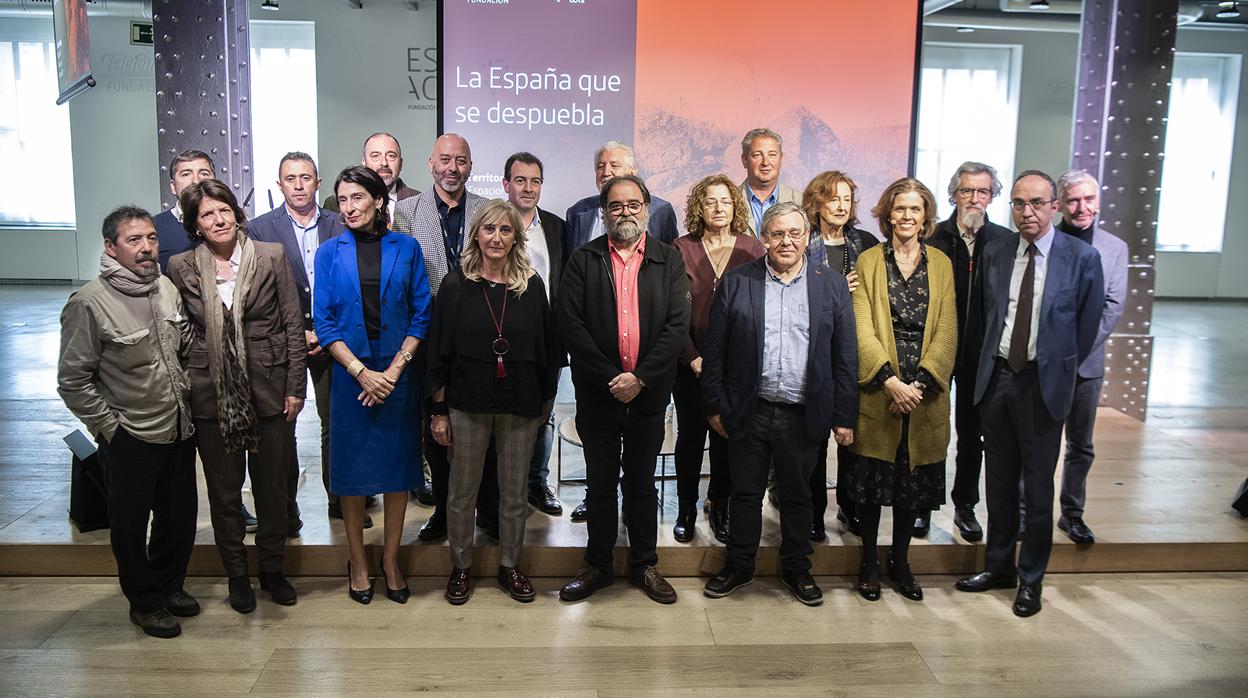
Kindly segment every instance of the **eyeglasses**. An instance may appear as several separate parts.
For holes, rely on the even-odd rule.
[[[799,229],[792,229],[785,231],[766,231],[765,236],[772,241],[779,241],[786,238],[790,241],[797,242],[806,238],[808,234],[804,231]]]
[[[970,198],[976,195],[986,198],[991,198],[992,194],[991,189],[983,188],[976,188],[964,187],[956,189],[955,193],[961,197]]]
[[[609,212],[614,215],[618,215],[625,211],[632,215],[640,213],[644,205],[643,201],[634,201],[624,202],[610,202],[606,207]]]
[[[1011,208],[1017,212],[1023,212],[1029,205],[1035,211],[1054,202],[1054,199],[1045,200],[1041,199],[1034,199],[1025,201],[1018,199],[1014,199],[1010,201]]]

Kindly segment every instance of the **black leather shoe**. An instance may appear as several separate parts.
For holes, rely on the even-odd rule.
[[[658,603],[665,604],[671,604],[677,602],[677,592],[653,566],[649,566],[638,572],[629,573],[629,585],[643,590],[647,597]]]
[[[497,579],[499,586],[515,600],[524,603],[532,602],[535,598],[535,592],[530,581],[517,567],[506,567],[499,565]]]
[[[583,501],[574,508],[570,515],[570,520],[575,523],[581,523],[587,521],[587,503]]]
[[[571,580],[562,587],[559,595],[561,600],[572,602],[579,601],[587,598],[600,589],[611,586],[615,581],[613,576],[594,567],[588,567],[583,569]]]
[[[297,601],[297,592],[281,572],[266,573],[262,572],[259,576],[261,590],[268,591],[274,603],[286,606],[296,605]]]
[[[856,536],[861,536],[859,520],[857,516],[850,516],[845,513],[844,510],[838,507],[836,518],[844,530]]]
[[[754,580],[753,575],[742,571],[738,571],[726,565],[721,572],[709,580],[704,587],[704,595],[710,598],[722,598],[738,589],[750,585]]]
[[[454,567],[448,580],[445,596],[448,602],[453,605],[461,605],[467,602],[470,596],[469,570]]]
[[[729,512],[728,499],[714,501],[708,500],[708,521],[713,534],[715,538],[718,542],[726,544],[728,542],[729,524]]]
[[[141,628],[145,634],[159,638],[172,638],[181,634],[181,626],[171,613],[164,608],[150,613],[138,611],[131,609],[129,613],[130,621]]]
[[[201,611],[200,605],[196,599],[182,589],[180,589],[166,595],[166,609],[173,615],[179,617],[192,617],[198,615]]]
[[[878,601],[881,597],[880,572],[878,560],[869,564],[865,562],[861,563],[859,573],[858,581],[854,588],[865,600],[872,601]]]
[[[914,601],[923,601],[923,592],[921,586],[910,570],[908,563],[903,567],[898,567],[894,561],[891,552],[888,558],[889,578],[898,592],[904,597]]]
[[[1037,584],[1035,585],[1023,584],[1020,587],[1014,603],[1012,609],[1015,615],[1021,617],[1030,617],[1041,611],[1041,585]]]
[[[447,533],[446,520],[445,513],[436,509],[433,513],[421,528],[418,533],[418,539],[423,542],[431,542],[438,541],[446,537]]]
[[[428,480],[422,482],[422,485],[409,491],[412,498],[419,504],[423,506],[433,506],[435,502],[431,484]]]
[[[290,539],[300,538],[301,534],[301,530],[304,525],[303,521],[299,518],[296,518],[289,521],[287,537]]]
[[[228,597],[230,606],[237,612],[244,614],[252,612],[256,606],[256,599],[248,575],[228,577],[228,586],[229,592]]]
[[[242,506],[242,511],[245,528],[246,533],[255,533],[258,529],[258,520],[248,509],[244,503]]]
[[[930,530],[930,525],[931,511],[926,511],[920,513],[916,518],[913,526],[912,537],[917,538],[923,538],[927,536]]]
[[[406,604],[410,597],[410,588],[406,583],[401,589],[392,589],[387,585],[385,592],[386,597],[392,601],[401,604]]]
[[[1085,523],[1081,517],[1067,517],[1064,515],[1058,519],[1058,528],[1064,532],[1074,543],[1082,545],[1091,544],[1095,542],[1095,537],[1090,529]]]
[[[500,525],[498,519],[478,512],[476,519],[476,526],[497,542],[500,538]]]
[[[674,537],[677,542],[686,543],[692,541],[695,535],[696,505],[685,508],[683,506],[678,514],[673,530]]]
[[[820,523],[816,523],[812,525],[810,540],[813,542],[823,542],[828,539],[825,527]]]
[[[982,540],[984,535],[982,527],[977,520],[975,512],[973,508],[955,508],[954,523],[963,539],[969,542],[977,542]]]
[[[348,593],[350,598],[358,603],[366,605],[370,603],[373,597],[373,592],[374,578],[368,577],[368,587],[361,590],[357,590],[352,587],[351,563],[349,559],[347,563]]]
[[[783,584],[790,589],[796,598],[806,606],[819,606],[823,600],[822,592],[808,572],[800,572],[791,574],[782,574],[781,579]]]
[[[528,494],[528,502],[533,506],[543,513],[552,516],[561,516],[563,512],[563,507],[550,486],[544,484],[537,487],[530,487]]]
[[[998,588],[1014,588],[1017,584],[1017,577],[1010,575],[1001,575],[985,571],[956,581],[955,588],[959,591],[976,593]]]
[[[328,518],[341,520],[343,517],[340,505],[330,504],[327,512]],[[366,512],[363,516],[362,525],[362,529],[369,529],[373,527],[374,523],[370,515]]]

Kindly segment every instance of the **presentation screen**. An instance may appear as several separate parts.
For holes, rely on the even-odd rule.
[[[62,104],[96,84],[91,73],[86,0],[53,0],[53,23],[58,74],[59,95],[56,104]]]
[[[859,216],[865,229],[876,229],[868,212],[887,183],[910,172],[916,92],[916,67],[920,12],[918,0],[770,0],[446,0],[440,3],[440,131],[461,134],[471,145],[474,166],[469,191],[501,199],[505,158],[517,151],[532,151],[546,166],[540,207],[561,215],[575,201],[595,193],[593,153],[607,140],[620,140],[635,147],[639,171],[653,194],[672,202],[682,222],[687,192],[701,177],[720,172],[742,182],[741,138],[751,128],[768,127],[783,137],[782,182],[800,191],[819,172],[838,168],[859,183]]]

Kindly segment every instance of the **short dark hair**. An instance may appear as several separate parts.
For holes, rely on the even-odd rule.
[[[200,150],[194,149],[187,149],[176,155],[172,160],[169,166],[169,180],[173,179],[178,165],[200,159],[206,160],[209,164],[215,176],[216,171],[215,164],[212,158],[206,153]]]
[[[539,176],[544,177],[544,169],[541,161],[534,155],[528,152],[523,151],[512,154],[506,161],[504,172],[504,180],[511,181],[511,170],[514,163],[518,162],[531,165],[536,165],[539,170]]]
[[[319,177],[319,173],[315,162],[311,155],[301,151],[291,151],[284,155],[279,162],[279,180],[282,165],[288,161],[301,161],[308,162],[313,168],[315,177]]]
[[[351,183],[361,186],[372,198],[381,200],[382,204],[374,220],[372,234],[383,234],[387,231],[389,223],[389,191],[383,179],[371,169],[361,165],[344,168],[334,182],[334,196],[337,197],[338,189],[342,183]]]
[[[152,222],[152,216],[147,210],[133,205],[123,205],[116,208],[107,215],[103,222],[102,228],[103,238],[110,242],[116,243],[119,228],[121,224],[134,220],[144,220]]]
[[[1059,198],[1057,185],[1050,175],[1040,170],[1032,169],[1022,171],[1016,176],[1012,184],[1012,186],[1017,184],[1022,178],[1030,176],[1040,177],[1047,182],[1050,186],[1052,194],[1052,199],[1055,200]]]
[[[636,175],[629,174],[615,176],[604,183],[600,193],[600,208],[606,209],[609,193],[613,187],[626,182],[630,182],[636,185],[641,190],[643,197],[643,202],[648,206],[651,202],[651,196],[645,184],[643,179]]]
[[[197,226],[199,208],[205,198],[223,202],[230,206],[239,228],[245,229],[246,213],[239,205],[236,197],[228,185],[218,179],[207,179],[188,186],[179,197],[179,204],[182,214],[182,225],[191,240],[196,241],[201,239]]]
[[[401,145],[396,137],[390,133],[386,132],[375,132],[368,136],[364,141],[362,145],[362,155],[366,157],[367,155],[367,143],[376,137],[381,136],[389,137],[391,139],[395,142],[399,157],[402,157]]]

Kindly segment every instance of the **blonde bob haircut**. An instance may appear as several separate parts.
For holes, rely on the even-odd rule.
[[[749,222],[750,210],[738,185],[721,173],[708,176],[697,182],[691,189],[686,201],[685,228],[688,235],[693,238],[698,239],[702,237],[706,227],[702,207],[708,197],[707,192],[711,186],[720,185],[726,187],[733,202],[733,212],[729,227],[729,233],[734,236],[749,232]]]
[[[521,215],[514,205],[505,200],[493,199],[483,205],[474,216],[469,227],[469,239],[461,258],[461,268],[466,279],[480,282],[484,261],[478,237],[480,229],[487,224],[507,223],[514,230],[515,242],[504,263],[504,271],[508,289],[520,296],[527,290],[529,278],[534,272],[526,247],[527,238],[524,232]]]
[[[921,224],[919,239],[925,242],[935,231],[938,223],[935,199],[930,190],[917,179],[907,177],[898,180],[889,185],[881,195],[878,203],[871,212],[878,222],[879,228],[886,240],[891,240],[893,233],[893,227],[889,219],[896,198],[902,194],[914,192],[919,194],[924,206],[924,219]]]

